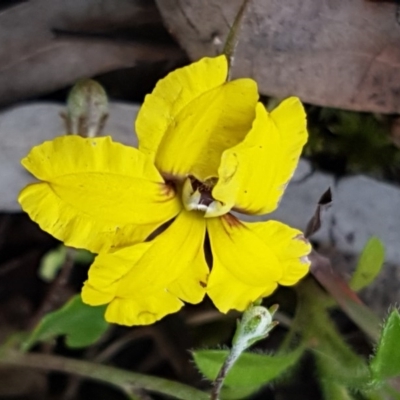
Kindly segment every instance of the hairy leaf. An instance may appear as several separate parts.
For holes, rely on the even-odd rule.
[[[374,382],[380,382],[386,379],[400,375],[400,348],[399,344],[400,332],[400,315],[398,310],[394,309],[390,314],[384,325],[376,352],[370,364]]]
[[[298,361],[304,349],[300,348],[292,352],[284,355],[271,355],[248,353],[243,353],[229,372],[224,382],[227,387],[231,388],[230,392],[234,392],[234,388],[247,388],[253,391],[278,377]],[[193,352],[194,360],[201,373],[211,380],[215,379],[224,361],[228,354],[228,350],[201,350]]]

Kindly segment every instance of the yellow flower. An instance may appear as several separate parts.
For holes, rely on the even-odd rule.
[[[278,285],[293,285],[308,272],[309,263],[306,257],[310,250],[310,245],[297,230],[275,221],[251,223],[243,222],[231,214],[231,210],[249,214],[266,214],[275,209],[294,170],[307,137],[305,113],[298,98],[288,98],[269,114],[259,101],[256,83],[249,78],[226,82],[228,69],[226,57],[206,58],[173,72],[159,82],[153,92],[147,96],[136,121],[136,129],[139,139],[139,150],[115,143],[108,137],[86,139],[76,136],[63,136],[35,147],[22,162],[25,168],[40,180],[22,190],[19,200],[22,207],[43,229],[70,246],[85,248],[99,254],[91,267],[82,292],[83,301],[92,305],[108,304],[105,318],[109,321],[127,325],[148,324],[180,309],[184,302],[199,303],[207,293],[220,311],[226,312],[230,309],[244,310],[252,301],[272,293]],[[206,261],[204,248],[209,243],[212,254],[211,273]],[[161,233],[150,235],[161,227]]]

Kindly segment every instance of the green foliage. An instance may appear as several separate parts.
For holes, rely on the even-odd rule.
[[[340,333],[331,318],[327,304],[323,301],[327,294],[311,279],[307,279],[298,286],[299,302],[298,314],[296,320],[301,325],[296,328],[302,332],[313,353],[317,369],[317,377],[326,400],[351,399],[352,393],[362,391],[367,388],[370,381],[370,372],[366,361],[351,348]]]
[[[61,245],[56,248],[50,251],[44,255],[41,261],[39,268],[39,274],[40,278],[46,282],[50,282],[53,281],[59,271],[62,267],[65,262],[66,262],[67,256],[70,256],[74,262],[82,264],[88,264],[92,263],[94,259],[94,255],[88,251],[83,249],[68,249],[65,245]]]
[[[83,249],[75,249],[74,258],[73,256],[74,262],[82,264],[90,264],[94,261],[95,255],[87,250]]]
[[[243,353],[228,373],[224,382],[227,387],[225,393],[226,399],[233,399],[234,393],[245,393],[250,394],[257,390],[262,386],[277,378],[291,367],[296,364],[303,352],[303,348],[300,348],[290,353],[283,355],[271,355],[248,353]],[[229,353],[227,350],[199,350],[193,352],[194,361],[202,374],[210,380],[214,380],[217,376],[220,369]]]
[[[362,252],[356,269],[349,284],[353,290],[358,291],[372,283],[379,273],[383,265],[385,254],[385,249],[383,243],[376,237],[371,237],[365,246]]]
[[[385,400],[388,398],[384,395],[376,392],[366,392],[368,393],[364,393],[363,396],[366,400]],[[391,400],[395,400],[395,398],[394,398]]]
[[[366,389],[370,380],[370,372],[366,362],[356,354],[347,345],[339,334],[331,331],[330,333],[327,331],[317,348],[314,351],[317,366],[321,385],[325,392],[332,394],[329,398],[334,398],[333,393],[338,393],[339,399],[342,392],[342,399],[348,398],[343,393],[350,393],[354,391],[362,391]]]
[[[260,386],[250,387],[240,387],[234,386],[236,387],[223,387],[222,391],[221,392],[221,399],[224,400],[241,400],[246,399],[250,396],[254,394],[259,390],[260,390]]]
[[[324,396],[324,400],[354,400],[354,397],[352,397],[345,385],[342,385],[336,382],[329,379],[321,379],[321,384],[320,386]]]
[[[48,314],[43,318],[23,345],[24,350],[29,350],[35,343],[49,340],[62,335],[66,335],[66,345],[72,348],[79,348],[89,346],[98,340],[108,328],[108,324],[104,319],[105,306],[92,307],[84,304],[81,299],[80,295],[76,295],[60,309]]]
[[[379,177],[384,177],[396,180],[400,166],[400,150],[394,146],[389,137],[389,119],[384,116],[367,113],[352,112],[337,109],[310,107],[308,113],[310,138],[305,148],[305,153],[318,167],[340,175],[348,173],[369,173]]]
[[[66,259],[67,253],[67,249],[64,245],[60,245],[55,249],[51,250],[43,256],[39,268],[39,274],[40,278],[46,282],[51,282],[55,277]]]
[[[374,383],[378,383],[390,378],[392,378],[400,375],[400,348],[399,344],[400,336],[400,314],[395,308],[390,314],[384,325],[380,339],[377,348],[376,353],[370,363],[371,370]]]

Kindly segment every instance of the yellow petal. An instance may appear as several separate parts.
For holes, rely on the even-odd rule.
[[[220,311],[225,312],[231,309],[243,310],[252,302],[261,297],[270,295],[279,284],[294,284],[307,273],[309,264],[305,258],[310,251],[310,244],[303,239],[300,232],[285,225],[274,221],[255,223],[244,223],[229,214],[220,218],[214,218],[207,220],[207,228],[209,233],[213,257],[213,267],[208,281],[207,292],[209,296]]]
[[[136,149],[112,142],[110,137],[86,139],[76,136],[63,136],[35,147],[22,162],[25,168],[38,178],[44,181],[27,186],[20,194],[19,201],[22,207],[41,228],[70,246],[86,248],[96,253],[112,246],[120,246],[142,241],[159,226],[176,215],[179,211],[181,206],[172,189],[167,186],[149,158]]]
[[[215,264],[210,275],[207,293],[215,305],[221,312],[226,313],[232,309],[243,311],[253,302],[262,297],[270,295],[277,287],[277,283],[273,281],[266,282],[264,286],[252,286],[244,283],[233,274],[230,271],[224,264],[220,263]]]
[[[88,279],[84,284],[82,291],[82,299],[84,303],[95,306],[95,305],[106,304],[113,300],[116,296],[121,280],[126,276],[135,264],[139,263],[144,254],[152,247],[153,242],[146,242],[120,249],[110,253],[101,253],[95,259],[88,272]]]
[[[150,242],[143,243],[117,250],[111,253],[103,253],[96,257],[95,261],[89,271],[89,277],[82,290],[82,298],[85,303],[94,305],[110,303],[108,318],[114,322],[125,324],[130,321],[148,320],[152,322],[169,313],[177,311],[181,306],[181,300],[197,304],[204,296],[208,270],[203,249],[205,233],[205,222],[201,215],[193,212],[182,211],[168,229]],[[126,310],[131,310],[131,315],[123,316]]]
[[[238,144],[243,140],[251,128],[255,115],[255,108],[258,98],[257,85],[252,79],[240,79],[227,83],[209,91],[194,99],[181,110],[170,123],[157,151],[155,162],[158,169],[164,174],[182,178],[191,175],[202,181],[217,176],[222,154],[225,150]]]
[[[165,78],[159,81],[151,94],[146,96],[135,123],[136,131],[139,138],[139,149],[154,159],[158,147],[169,125],[180,111],[192,101],[201,95],[223,84],[226,80],[228,69],[227,60],[225,56],[221,56],[213,58],[204,58],[190,65],[176,70],[171,73]]]
[[[277,255],[283,268],[283,273],[278,282],[281,285],[288,286],[296,284],[302,278],[307,274],[309,270],[310,262],[307,257],[311,251],[311,245],[304,237],[301,231],[290,227],[280,222],[271,220],[266,222],[256,223],[252,224],[252,229],[272,248]]]
[[[260,237],[251,230],[251,225],[240,221],[232,215],[228,214],[219,218],[211,218],[207,220],[207,229],[209,234],[213,259],[213,265],[207,285],[207,293],[218,309],[222,312],[226,312],[232,309],[243,310],[252,302],[259,298],[269,289],[273,291],[277,286],[276,282],[282,277],[283,270],[276,255],[264,242]]]
[[[256,107],[256,117],[251,130],[243,142],[223,153],[221,162],[218,172],[219,179],[212,193],[214,198],[239,210],[252,214],[264,214],[274,211],[277,207],[280,199],[296,167],[303,146],[307,141],[306,116],[302,105],[297,98],[291,97],[282,102],[279,106],[269,114],[260,102]]]
[[[177,312],[184,304],[175,296],[165,291],[161,291],[155,295],[150,295],[145,297],[125,298],[115,298],[108,306],[106,310],[105,317],[107,322],[130,326],[137,325],[149,325],[159,320],[169,314]]]

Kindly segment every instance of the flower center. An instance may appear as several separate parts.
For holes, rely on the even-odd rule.
[[[230,211],[230,207],[213,198],[212,194],[212,190],[217,181],[217,178],[210,178],[203,182],[199,181],[193,175],[186,178],[183,186],[182,195],[182,200],[185,208],[190,211],[195,210],[204,212],[206,218],[215,217],[223,215]]]

